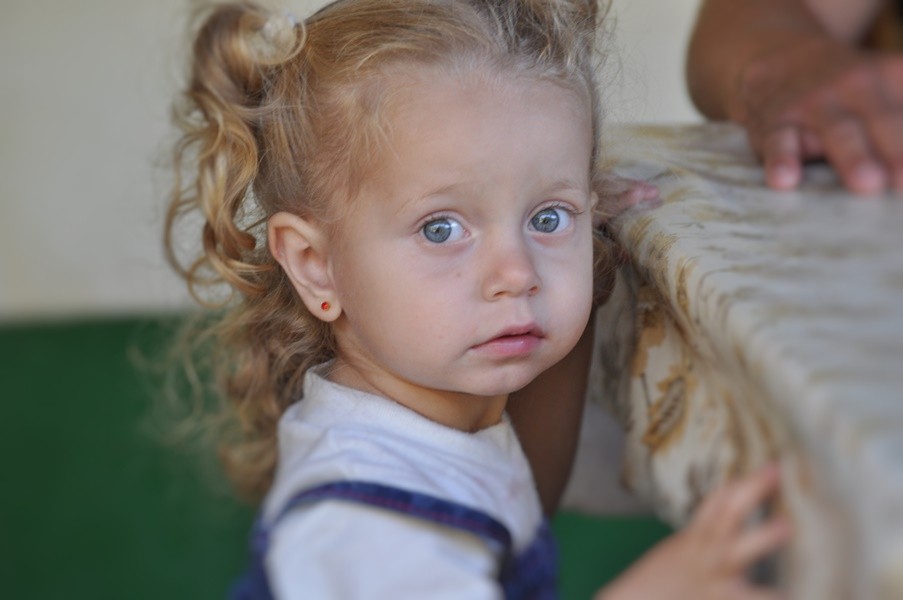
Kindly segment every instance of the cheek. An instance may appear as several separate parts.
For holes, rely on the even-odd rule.
[[[429,317],[436,305],[445,299],[428,275],[421,274],[411,267],[411,259],[398,253],[393,253],[386,248],[373,248],[366,252],[350,253],[335,263],[334,278],[339,299],[348,313],[357,321],[366,318],[371,321],[371,327],[379,329],[397,328],[400,321],[407,329]]]
[[[591,242],[583,243],[584,236],[579,236],[582,238],[573,243],[556,249],[548,255],[549,259],[545,263],[546,274],[558,285],[574,291],[585,289],[591,289],[593,278],[593,252]]]
[[[576,322],[580,320],[584,314],[588,317],[592,302],[593,282],[592,252],[574,251],[549,265],[547,272],[548,278],[543,277],[547,288],[551,294],[553,305],[552,310],[560,314],[562,318]]]

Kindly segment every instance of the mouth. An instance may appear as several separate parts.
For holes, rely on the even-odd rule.
[[[530,354],[546,336],[541,328],[534,323],[512,326],[502,330],[486,341],[476,345],[473,349],[479,352],[501,357],[515,357]]]
[[[535,323],[529,323],[531,324],[513,326],[505,329],[489,340],[492,341],[507,338],[511,338],[525,336],[540,338],[544,337],[544,333]]]

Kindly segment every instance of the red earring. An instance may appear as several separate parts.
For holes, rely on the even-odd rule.
[[[323,311],[329,311],[331,307],[331,304],[327,301],[323,301],[320,306]]]

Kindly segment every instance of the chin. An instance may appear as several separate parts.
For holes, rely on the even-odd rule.
[[[499,369],[500,372],[491,373],[485,376],[485,385],[479,385],[473,387],[480,387],[479,391],[474,391],[475,395],[486,396],[493,396],[506,395],[517,391],[525,387],[546,369],[541,370],[520,368],[518,369],[512,369],[505,373],[506,369]]]

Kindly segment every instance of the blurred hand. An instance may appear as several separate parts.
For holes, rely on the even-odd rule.
[[[656,204],[660,199],[660,191],[656,185],[643,181],[608,175],[597,188],[599,199],[593,214],[593,227],[599,227],[625,210],[633,206],[644,203]]]
[[[611,295],[616,282],[617,266],[629,263],[630,259],[625,250],[615,241],[607,227],[607,222],[629,208],[644,203],[654,206],[660,203],[660,191],[656,185],[637,180],[611,176],[604,180],[597,190],[599,200],[593,212],[593,225],[596,230],[596,235],[605,243],[597,247],[596,262],[594,270],[594,285],[593,306],[598,307],[605,303]]]
[[[745,479],[725,485],[711,493],[702,503],[691,522],[683,529],[655,547],[610,586],[600,591],[596,600],[645,600],[663,598],[671,600],[772,600],[781,597],[772,590],[756,587],[747,581],[746,574],[751,566],[786,543],[790,535],[790,525],[786,519],[777,517],[749,526],[748,520],[757,508],[777,490],[780,477],[778,468],[773,465],[756,472]]]
[[[751,62],[741,75],[737,100],[728,109],[730,117],[745,127],[752,145],[764,163],[767,185],[778,190],[795,189],[801,181],[803,161],[823,158],[836,169],[844,185],[855,194],[874,194],[890,189],[903,192],[903,54],[867,52],[838,41],[812,39],[792,48],[781,48]]]

